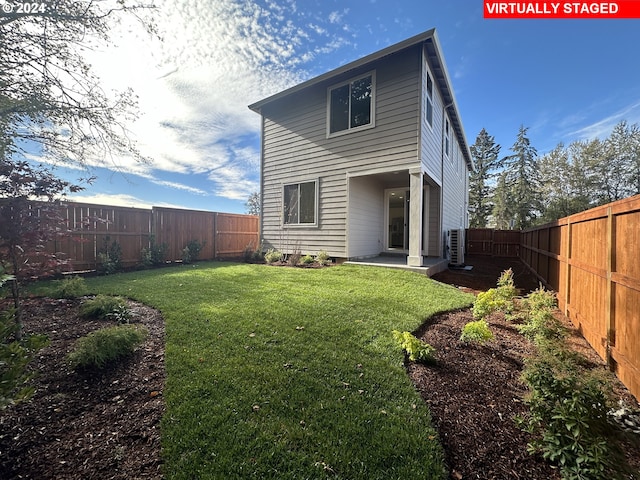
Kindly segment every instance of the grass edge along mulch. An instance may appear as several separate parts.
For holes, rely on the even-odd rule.
[[[124,295],[159,309],[165,318],[167,384],[165,390],[167,410],[161,426],[165,478],[346,478],[351,479],[446,478],[443,454],[427,408],[406,373],[400,348],[394,344],[391,330],[414,330],[435,313],[469,306],[474,297],[418,274],[381,268],[346,266],[307,270],[240,264],[207,262],[185,267],[121,274],[87,280],[92,292]]]

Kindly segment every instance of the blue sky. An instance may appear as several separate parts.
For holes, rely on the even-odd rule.
[[[123,24],[113,31],[113,46],[91,53],[90,61],[104,81],[105,89],[133,87],[139,97],[141,117],[129,127],[142,152],[153,159],[149,165],[140,165],[127,158],[114,159],[118,172],[97,164],[91,167],[98,180],[73,199],[97,203],[147,207],[152,205],[244,213],[247,196],[259,188],[260,117],[246,106],[290,86],[434,27],[438,32],[469,144],[473,144],[483,126],[507,155],[521,124],[528,128],[531,141],[542,155],[560,143],[606,136],[621,119],[640,124],[640,20],[484,20],[481,0],[358,1],[308,0],[166,0],[158,2],[157,23],[165,41],[147,38],[131,24]],[[80,171],[59,169],[59,175],[72,179],[85,175]]]

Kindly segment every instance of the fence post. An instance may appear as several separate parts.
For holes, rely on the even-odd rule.
[[[615,347],[615,326],[614,321],[615,315],[615,287],[612,281],[612,273],[615,267],[615,231],[614,224],[615,218],[612,213],[612,207],[607,207],[607,229],[606,236],[607,247],[606,296],[606,305],[605,310],[606,320],[606,364],[611,371],[615,371],[615,362],[612,356],[612,348]]]
[[[565,299],[564,312],[565,316],[569,318],[570,290],[571,264],[571,248],[572,226],[571,220],[572,219],[568,218],[567,223],[567,235],[565,247],[566,253],[565,257],[566,269],[565,281],[564,288],[564,295]]]
[[[214,241],[213,250],[213,260],[217,260],[219,255],[218,248],[218,212],[214,212],[213,219],[213,243]]]

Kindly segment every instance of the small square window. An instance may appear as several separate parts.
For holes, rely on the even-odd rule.
[[[356,128],[369,126],[373,126],[373,114],[374,74],[372,73],[365,76],[331,88],[329,92],[328,133],[331,134],[348,131]]]

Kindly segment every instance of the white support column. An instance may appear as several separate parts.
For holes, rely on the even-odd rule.
[[[424,206],[423,197],[423,174],[421,170],[410,170],[410,194],[409,217],[409,255],[407,261],[407,265],[412,266],[423,266],[422,244],[423,236],[423,204]]]

